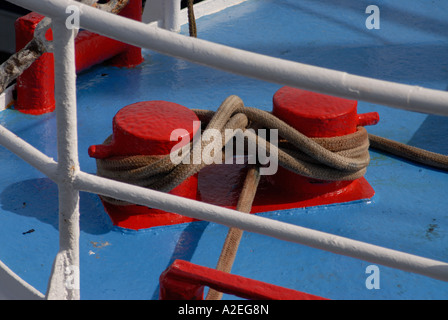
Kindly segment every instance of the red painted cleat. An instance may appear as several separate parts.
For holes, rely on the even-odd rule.
[[[94,158],[101,159],[120,156],[143,155],[168,155],[174,146],[181,147],[177,140],[171,141],[171,133],[178,128],[188,133],[188,140],[192,140],[194,135],[199,128],[199,120],[194,112],[187,108],[178,104],[164,101],[148,101],[133,104],[125,107],[116,114],[113,120],[113,133],[111,143],[106,145],[94,145],[89,148],[89,155]],[[194,219],[156,209],[144,207],[139,205],[119,206],[103,201],[104,207],[115,225],[124,228],[137,230],[156,226],[176,224],[194,221]],[[197,199],[197,175],[194,175],[172,190],[171,194],[193,199]]]
[[[275,93],[273,100],[273,114],[307,136],[313,138],[338,137],[356,132],[358,126],[370,125],[378,123],[379,117],[376,112],[358,115],[357,110],[357,101],[349,100],[284,86]],[[322,181],[301,176],[280,167],[277,173],[272,177],[271,181],[275,188],[281,189],[315,205],[328,204],[372,198],[374,194],[373,190],[363,177],[354,181]]]
[[[89,156],[99,159],[130,155],[168,155],[174,146],[179,146],[178,141],[171,141],[170,136],[173,130],[181,128],[187,130],[189,137],[185,141],[191,141],[193,136],[199,128],[198,118],[193,111],[174,103],[162,101],[149,101],[130,105],[117,112],[113,122],[113,135],[110,144],[91,146],[89,150]],[[310,137],[328,137],[345,135],[355,132],[357,126],[374,124],[378,122],[378,113],[357,114],[357,102],[286,87],[279,90],[274,97],[274,114]],[[369,199],[374,196],[374,190],[364,177],[353,181],[323,181],[300,176],[280,167],[274,176],[262,176],[252,207],[251,213],[263,212],[287,209],[349,202],[358,200]],[[170,193],[216,205],[235,209],[247,169],[245,165],[232,164],[209,165],[176,188]],[[193,221],[193,219],[176,214],[140,206],[115,206],[104,201],[103,203],[114,224],[120,227],[137,230],[156,226],[176,224]]]

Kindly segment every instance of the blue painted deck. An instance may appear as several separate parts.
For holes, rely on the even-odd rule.
[[[365,8],[372,3],[362,0],[308,0],[294,1],[253,0],[198,20],[198,37],[251,51],[371,77],[445,90],[448,84],[448,4],[445,0],[425,1],[375,1],[381,11],[381,30],[367,30]],[[411,163],[371,150],[372,161],[365,176],[377,193],[371,201],[264,213],[259,215],[438,260],[448,261],[448,196],[448,177],[446,173]],[[203,222],[156,228],[142,232],[133,232],[114,228],[96,195],[81,193],[81,299],[158,299],[158,275],[176,259],[184,259],[204,266],[215,267],[228,228],[211,223]],[[87,155],[89,145],[101,143],[111,132],[112,116],[125,105],[144,100],[168,100],[193,108],[215,109],[229,94],[239,95],[247,105],[271,111],[273,95],[280,86],[229,74],[200,66],[144,50],[145,62],[133,70],[99,66],[77,76],[80,168],[93,174],[96,170],[95,161]],[[232,272],[236,274],[334,299],[448,299],[448,283],[380,266],[380,290],[368,290],[365,285],[369,263],[250,233],[245,233]],[[5,149],[0,147],[0,259],[25,280],[44,293],[58,247],[57,186]],[[379,111],[381,119],[378,125],[367,128],[369,132],[448,155],[448,119],[444,117],[413,113],[361,102],[358,112]],[[0,123],[48,155],[57,159],[55,114],[35,116],[21,114],[13,109],[0,112]],[[182,33],[187,34],[189,28],[183,27]]]

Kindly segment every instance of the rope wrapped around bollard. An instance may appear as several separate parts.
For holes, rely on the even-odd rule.
[[[365,173],[370,160],[369,153],[369,143],[367,131],[363,127],[359,127],[355,133],[339,137],[327,138],[309,138],[268,112],[245,106],[242,100],[234,95],[227,98],[221,105],[216,112],[203,110],[194,110],[201,121],[205,125],[204,133],[211,128],[223,133],[227,129],[239,129],[245,132],[245,137],[260,148],[264,148],[267,155],[274,151],[278,156],[278,164],[297,174],[311,178],[330,181],[353,180],[362,177]],[[193,143],[190,143],[190,148],[181,156],[190,158],[187,164],[182,163],[174,164],[170,155],[158,156],[149,156],[143,155],[114,157],[103,159],[97,159],[97,174],[103,177],[161,191],[168,192],[176,187],[186,179],[195,174],[207,165],[204,161],[198,164],[193,163]],[[277,129],[280,140],[278,146],[255,134],[250,128]],[[210,144],[219,143],[223,146],[233,137],[226,136],[227,141],[213,141],[201,140],[200,150],[211,148]],[[104,200],[117,205],[127,205],[128,203],[103,197]],[[106,139],[105,144],[110,143],[112,136]]]
[[[315,179],[335,181],[357,179],[363,176],[370,161],[369,150],[369,137],[378,149],[438,168],[447,169],[448,157],[368,134],[364,127],[358,127],[355,133],[331,138],[309,138],[268,112],[253,108],[246,107],[238,96],[230,96],[221,105],[216,112],[203,110],[194,110],[204,127],[201,134],[210,129],[214,129],[222,132],[228,129],[239,129],[247,132],[246,138],[259,146],[264,147],[268,153],[275,151],[278,156],[278,164],[297,174]],[[192,160],[187,163],[174,164],[170,154],[161,156],[145,155],[112,157],[103,159],[97,159],[98,175],[108,178],[162,191],[168,192],[206,166],[205,162],[194,164]],[[243,230],[236,228],[229,228],[215,269],[230,273],[243,235]],[[260,180],[260,163],[249,167],[236,210],[250,214]],[[248,130],[251,128],[276,129],[281,138],[277,146]],[[206,297],[207,300],[221,300],[222,292],[210,289]],[[193,159],[194,144],[190,142],[183,157]],[[132,204],[109,198],[102,197],[103,200],[116,205],[130,205]],[[201,151],[218,141],[200,140]],[[223,147],[234,136],[226,137],[220,142]],[[108,144],[113,140],[110,135],[103,144]]]

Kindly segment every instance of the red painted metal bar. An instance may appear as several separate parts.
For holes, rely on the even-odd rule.
[[[17,80],[17,100],[15,104],[15,109],[25,113],[36,114],[41,114],[54,111],[55,106],[54,93],[54,59],[52,53],[44,53],[41,57],[34,62]],[[109,60],[112,65],[119,67],[132,67],[140,64],[143,60],[141,53],[141,48],[135,47],[94,33],[86,30],[81,30],[75,40],[76,62],[76,71],[80,72],[95,65],[103,62]],[[18,51],[24,47],[34,36],[34,32],[38,24],[45,17],[37,13],[33,12],[18,19],[15,24],[16,36],[16,50]],[[139,0],[130,0],[129,4],[123,9],[120,15],[139,21],[141,21],[142,9],[142,2]],[[52,40],[52,33],[50,29],[46,36],[47,40]]]
[[[204,287],[206,286],[227,294],[235,295],[242,298],[254,300],[327,300],[326,298],[286,288],[263,282],[228,273],[197,265],[191,263],[183,260],[175,260],[172,265],[161,274],[160,279],[160,300],[203,300]]]

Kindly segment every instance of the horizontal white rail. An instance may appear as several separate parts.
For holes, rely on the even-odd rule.
[[[236,227],[244,230],[311,247],[399,269],[405,271],[416,273],[440,280],[448,281],[448,264],[446,263],[401,252],[327,233],[258,216],[245,214],[237,211],[184,198],[111,180],[82,172],[78,173],[74,183],[76,188],[88,192],[95,193],[130,202],[187,216],[193,218],[217,223],[231,227]]]
[[[81,27],[121,41],[238,74],[325,93],[392,106],[414,111],[448,115],[448,93],[440,91],[377,80],[260,55],[176,34],[124,18],[106,13],[70,0],[7,0],[11,2],[53,18],[55,41],[55,64],[57,71],[56,89],[58,136],[58,152],[59,164],[0,125],[0,143],[30,164],[58,183],[60,194],[60,231],[60,251],[56,259],[47,296],[79,298],[79,293],[67,291],[64,287],[64,270],[60,268],[69,263],[79,264],[78,248],[79,230],[78,216],[79,200],[78,191],[87,191],[191,217],[245,230],[355,258],[423,275],[448,282],[448,263],[409,254],[338,236],[224,208],[103,178],[80,171],[78,167],[76,128],[76,106],[73,32],[65,30],[66,8],[70,5],[77,5],[81,11]]]
[[[4,127],[0,125],[0,145],[6,148],[29,164],[34,167],[41,172],[54,181],[58,181],[57,166],[57,162],[50,158],[16,135]]]
[[[331,234],[294,225],[254,215],[249,215],[233,210],[152,190],[100,177],[80,171],[74,174],[73,187],[79,190],[102,195],[179,214],[198,219],[221,224],[272,237],[355,258],[426,276],[440,280],[448,281],[448,263],[422,257],[362,242]],[[4,128],[0,126],[0,143],[12,151],[17,151],[16,145],[20,146],[21,151],[18,155],[31,165],[39,169],[45,170],[60,184],[59,177],[53,174],[55,162],[44,154]]]
[[[347,73],[266,56],[174,33],[115,15],[69,0],[7,0],[14,3],[47,16],[63,18],[69,15],[65,12],[68,5],[75,5],[79,7],[81,12],[81,27],[106,36],[137,46],[180,58],[196,63],[249,77],[337,96],[380,104],[411,111],[444,115],[448,115],[448,92],[424,88],[353,75]]]

